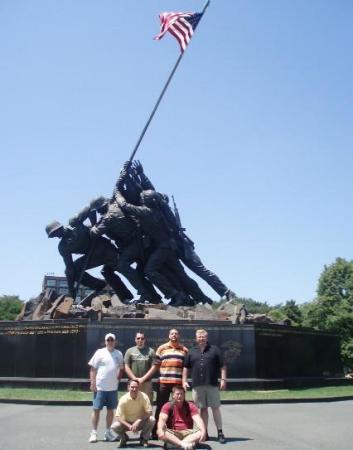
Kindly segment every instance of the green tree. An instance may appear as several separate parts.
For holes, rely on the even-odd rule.
[[[275,322],[281,322],[287,318],[283,310],[281,305],[277,305],[270,310],[268,314],[271,319]]]
[[[290,320],[291,320],[292,325],[296,325],[298,326],[302,324],[303,317],[302,316],[302,312],[299,306],[299,305],[296,304],[295,300],[289,300],[283,305],[281,309],[285,316]]]
[[[271,309],[267,302],[262,302],[254,300],[250,298],[242,298],[239,302],[244,304],[246,309],[249,313],[256,314],[268,314]]]
[[[313,302],[306,306],[303,324],[309,326],[322,330],[334,332],[340,335],[341,339],[341,354],[344,364],[348,367],[353,367],[353,261],[348,261],[338,257],[335,262],[330,265],[325,267],[319,279],[317,293],[317,297]]]
[[[335,262],[329,266],[324,266],[324,270],[320,277],[317,290],[318,298],[325,298],[327,305],[334,306],[346,299],[353,306],[353,261],[347,261],[342,258],[337,258]]]
[[[14,320],[21,310],[23,305],[23,303],[19,298],[18,296],[10,295],[4,295],[0,296],[0,320]]]

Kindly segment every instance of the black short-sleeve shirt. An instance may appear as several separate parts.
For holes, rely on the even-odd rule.
[[[207,343],[207,344],[203,352],[201,352],[200,347],[196,346],[190,349],[185,358],[184,367],[190,369],[193,388],[200,385],[217,385],[221,367],[225,364],[220,350],[217,346]]]

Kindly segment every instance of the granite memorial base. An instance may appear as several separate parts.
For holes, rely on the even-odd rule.
[[[1,384],[21,381],[25,384],[38,384],[87,385],[89,372],[87,362],[97,348],[104,346],[104,335],[109,332],[115,333],[118,339],[117,348],[123,352],[134,344],[135,331],[143,330],[147,338],[147,344],[154,348],[168,340],[168,332],[172,327],[180,330],[182,344],[192,347],[196,328],[205,328],[209,334],[209,341],[217,345],[222,349],[228,368],[228,378],[239,387],[247,388],[251,386],[270,388],[277,386],[313,385],[322,384],[324,380],[334,380],[342,377],[342,365],[340,359],[340,344],[338,335],[307,329],[270,324],[235,325],[228,321],[211,321],[124,319],[105,319],[101,322],[92,322],[83,319],[59,320],[19,322],[0,322],[0,380]]]

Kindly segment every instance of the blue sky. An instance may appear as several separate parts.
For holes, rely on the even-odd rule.
[[[314,299],[320,272],[337,257],[352,258],[352,209],[353,37],[351,1],[305,0],[213,0],[137,153],[158,190],[175,196],[183,222],[205,264],[239,295],[274,304],[292,299],[300,303]],[[45,224],[55,219],[65,222],[96,195],[109,195],[122,165],[129,156],[167,77],[179,54],[177,42],[169,35],[159,42],[152,39],[159,31],[158,14],[163,11],[201,11],[202,1],[80,0],[1,0],[0,5],[0,141],[1,154],[0,179],[3,203],[0,239],[1,258],[0,295],[15,294],[24,299],[39,294],[44,273],[63,274],[64,265],[57,251],[57,241],[46,239]],[[200,282],[206,293],[217,299],[216,293]]]

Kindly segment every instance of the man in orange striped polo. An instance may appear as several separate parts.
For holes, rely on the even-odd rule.
[[[156,352],[155,366],[157,371],[159,368],[159,387],[157,393],[155,417],[157,425],[161,408],[169,399],[171,393],[174,386],[182,386],[182,375],[185,356],[188,351],[186,347],[180,344],[180,335],[178,329],[171,329],[169,332],[169,341],[166,343],[159,346]],[[156,430],[154,430],[153,437],[156,438]]]

